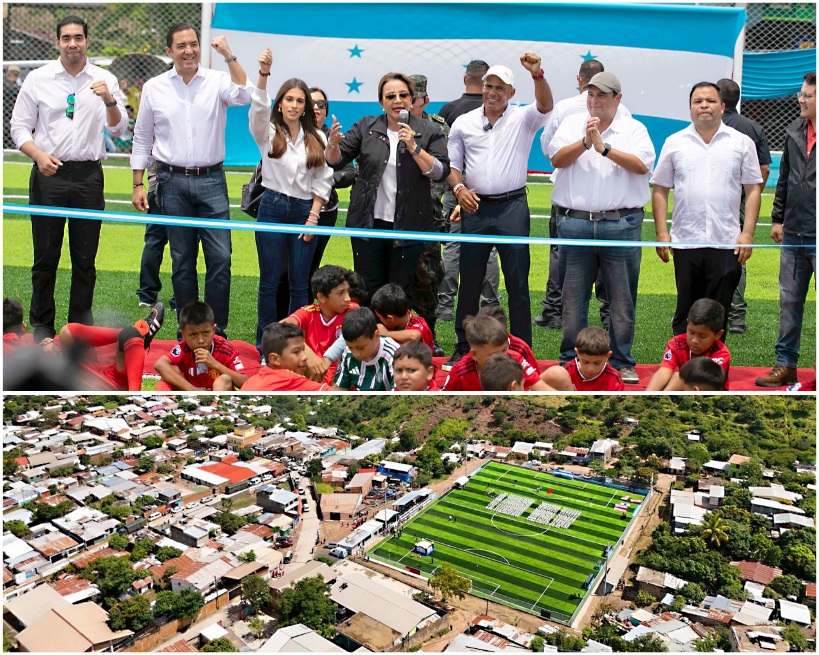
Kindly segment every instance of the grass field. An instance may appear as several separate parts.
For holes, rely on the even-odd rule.
[[[494,462],[490,462],[471,478],[465,488],[451,491],[405,525],[401,537],[391,536],[369,552],[371,558],[388,562],[395,566],[419,569],[425,577],[430,577],[442,563],[447,562],[472,581],[473,594],[538,615],[544,610],[551,612],[552,618],[567,623],[585,595],[584,584],[590,574],[595,574],[604,561],[603,551],[608,544],[615,545],[629,523],[614,507],[625,493],[595,483],[559,478],[549,474]],[[541,503],[579,512],[579,517],[566,528],[535,521],[530,518]],[[522,498],[521,505],[531,503],[519,517],[487,506],[502,493]],[[434,541],[433,556],[416,557],[411,553],[415,543],[423,538]],[[630,518],[635,507],[632,503],[626,518]]]
[[[144,230],[139,226],[104,223],[97,263],[98,277],[94,303],[95,318],[98,324],[115,326],[130,323],[145,313],[137,305],[136,291]],[[769,366],[774,362],[773,348],[778,329],[778,250],[758,248],[749,262],[747,292],[749,333],[729,336],[728,344],[734,365]],[[663,265],[652,248],[645,248],[643,253],[633,353],[639,363],[658,363],[670,334],[670,323],[676,296],[672,265]],[[254,238],[251,232],[234,232],[233,237],[231,307],[228,331],[230,337],[253,342],[255,333],[258,268]],[[3,221],[3,295],[19,298],[27,309],[30,299],[31,234],[28,215],[7,213]],[[109,160],[105,168],[107,209],[116,212],[131,212],[131,173],[126,160]],[[10,155],[4,161],[3,194],[7,203],[27,203],[30,164],[25,157]],[[551,186],[540,178],[530,178],[529,203],[532,215],[532,237],[547,237]],[[532,316],[539,314],[548,274],[548,247],[533,245],[530,279]],[[561,335],[560,331],[535,327],[533,347],[540,359],[557,359]],[[56,288],[58,326],[67,314],[70,263],[66,238]],[[802,348],[802,366],[813,366],[812,354],[815,350],[816,306],[812,300],[806,308]],[[242,185],[249,178],[249,170],[236,169],[227,173],[233,220],[249,220],[238,208]],[[349,240],[343,237],[330,240],[324,261],[350,267],[352,263]],[[436,332],[439,342],[449,354],[456,343],[453,322],[440,322]],[[170,298],[170,258],[167,252],[162,267],[163,301]],[[773,195],[764,195],[760,223],[769,223]],[[755,238],[758,243],[770,243],[768,226],[759,225]],[[589,324],[599,325],[598,303],[592,299]],[[645,223],[643,230],[643,240],[654,240],[653,224]],[[340,191],[342,209],[348,204],[348,189]],[[165,328],[159,336],[173,337],[173,330]],[[199,271],[204,272],[204,263],[200,255]],[[343,211],[338,225],[343,226]],[[201,274],[200,290],[205,284]]]

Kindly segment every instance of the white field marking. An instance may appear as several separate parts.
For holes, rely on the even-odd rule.
[[[464,552],[473,553],[489,553],[496,556],[505,562],[506,564],[512,566],[508,559],[498,553],[497,552],[485,549],[464,549],[463,548]],[[493,558],[485,557],[487,559],[491,559]],[[497,559],[492,561],[498,561]]]
[[[548,578],[549,582],[546,586],[541,594],[535,602],[534,602],[531,607],[533,611],[542,597],[554,581],[554,579],[552,578]]]

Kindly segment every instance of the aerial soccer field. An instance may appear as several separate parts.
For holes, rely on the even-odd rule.
[[[471,594],[568,624],[599,570],[605,566],[607,547],[616,545],[644,497],[635,492],[626,492],[581,479],[568,479],[553,474],[492,462],[471,477],[463,489],[454,489],[404,525],[400,535],[393,535],[376,546],[369,554],[371,558],[429,577],[446,561],[472,581]],[[413,551],[421,539],[434,543],[433,553],[424,556]]]

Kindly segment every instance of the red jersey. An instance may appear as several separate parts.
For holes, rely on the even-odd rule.
[[[323,391],[328,389],[327,385],[316,382],[287,369],[275,369],[268,366],[262,366],[258,372],[247,380],[240,390],[245,391]]]
[[[509,334],[508,337],[508,353],[516,352],[535,369],[535,371],[539,373],[540,371],[538,363],[530,346],[523,340],[513,335]]]
[[[4,333],[3,336],[3,353],[4,355],[14,351],[21,345],[21,340],[19,335],[15,333]]]
[[[584,378],[580,370],[577,358],[563,365],[569,374],[573,385],[576,391],[624,391],[624,384],[618,371],[606,363],[599,374],[593,378]]]
[[[660,366],[678,372],[684,364],[692,358],[691,352],[687,342],[687,338],[686,334],[681,334],[674,337],[668,341],[666,350]],[[714,342],[710,348],[702,356],[709,357],[723,368],[726,376],[726,380],[724,389],[728,391],[728,378],[730,362],[730,353],[724,343],[718,340]]]
[[[429,347],[432,351],[434,348],[434,335],[424,318],[416,315],[409,311],[410,318],[404,330],[413,330],[421,332],[421,341]]]
[[[466,355],[451,369],[442,389],[448,391],[483,391],[475,361],[471,356]],[[524,386],[527,389],[541,380],[536,368],[518,353],[507,349],[508,354],[521,364],[523,370]]]
[[[204,364],[196,364],[195,359],[195,354],[183,340],[174,347],[167,356],[171,363],[178,368],[185,379],[192,385],[206,389],[212,389],[213,382],[220,375],[216,370],[210,369]],[[211,354],[216,361],[233,371],[240,372],[244,370],[244,366],[234,348],[222,336],[214,335],[211,350]]]
[[[288,317],[294,319],[304,332],[305,342],[317,355],[322,356],[327,349],[341,336],[341,329],[344,313],[335,315],[328,321],[324,320],[318,303],[313,303],[297,310]],[[358,307],[357,303],[350,303],[347,311]]]

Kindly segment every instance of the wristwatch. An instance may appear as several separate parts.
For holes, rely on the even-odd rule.
[[[421,150],[421,146],[416,141],[416,146],[414,150],[412,152],[413,155],[419,154]]]
[[[604,149],[601,153],[602,157],[607,157],[609,153],[611,150],[611,145],[608,143],[604,143]]]
[[[237,60],[237,56],[235,54],[228,57],[224,59],[225,63],[229,63],[228,64],[236,60]]]

